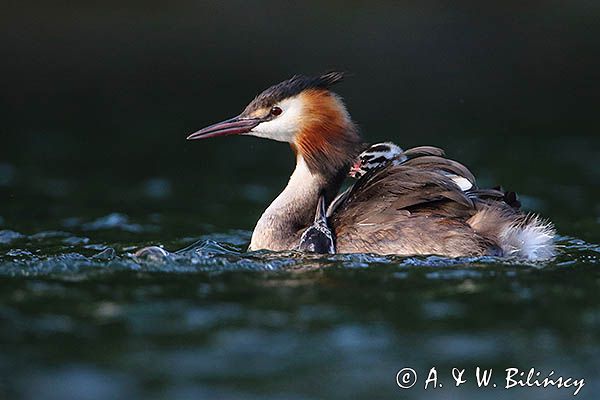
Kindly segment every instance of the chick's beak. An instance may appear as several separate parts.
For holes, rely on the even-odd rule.
[[[221,136],[239,134],[248,133],[262,121],[258,118],[243,118],[237,115],[236,117],[211,125],[191,134],[187,138],[187,140],[203,139]]]
[[[362,165],[360,161],[356,161],[351,167],[348,176],[354,178],[359,178],[364,174],[364,170],[361,169]]]

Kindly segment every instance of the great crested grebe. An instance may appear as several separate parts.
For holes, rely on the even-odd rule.
[[[426,146],[401,152],[406,159],[366,173],[347,191],[331,204],[348,172],[364,147],[357,130],[340,97],[329,88],[342,79],[344,74],[334,72],[315,77],[298,75],[264,90],[238,116],[209,126],[188,136],[190,140],[237,134],[256,136],[289,143],[296,155],[296,166],[285,189],[262,214],[253,232],[249,250],[263,249],[276,251],[296,249],[303,234],[315,221],[315,213],[329,205],[326,223],[335,236],[335,250],[339,253],[368,253],[410,255],[478,256],[487,254],[542,259],[554,255],[554,229],[550,223],[541,221],[537,216],[520,212],[505,201],[505,194],[497,190],[479,190],[471,172],[460,163],[444,158],[441,149]]]

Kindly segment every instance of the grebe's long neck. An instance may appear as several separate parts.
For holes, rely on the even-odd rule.
[[[306,115],[291,143],[296,155],[296,167],[285,189],[265,211],[259,220],[253,233],[249,250],[267,249],[277,251],[295,249],[298,245],[302,232],[313,223],[316,208],[320,193],[324,194],[327,205],[337,193],[352,163],[360,151],[361,143],[357,130],[339,97],[330,92],[321,90],[310,90],[302,94],[304,111],[300,114]]]
[[[298,154],[295,168],[286,187],[264,212],[255,227],[250,244],[249,250],[267,249],[277,251],[292,249],[296,247],[303,230],[312,223],[316,206],[320,193],[325,192],[329,200],[338,191],[341,184],[341,179],[336,180],[328,179],[320,174],[311,172],[302,155]]]

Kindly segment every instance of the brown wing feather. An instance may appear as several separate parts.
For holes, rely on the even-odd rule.
[[[337,213],[344,209],[362,207],[369,203],[375,203],[379,207],[385,203],[397,210],[437,201],[445,199],[456,202],[466,207],[473,207],[473,200],[457,186],[444,172],[449,172],[466,178],[475,186],[475,179],[472,173],[460,163],[437,156],[425,155],[411,159],[400,165],[372,171],[368,173],[357,182],[337,205]],[[335,214],[336,210],[332,210],[331,215]],[[406,152],[411,152],[415,149],[410,149]]]
[[[485,254],[498,246],[474,231],[466,221],[477,212],[477,190],[465,193],[444,173],[450,173],[464,177],[472,183],[476,189],[474,176],[467,168],[458,162],[442,158],[443,150],[431,147],[422,147],[405,151],[412,158],[400,165],[369,172],[356,183],[330,213],[330,223],[336,234],[339,252],[363,251],[367,248],[376,253],[415,254],[428,254],[435,253],[447,255],[466,254]],[[496,193],[489,192],[490,197]]]
[[[463,165],[453,160],[448,159],[435,156],[423,156],[408,160],[405,164],[423,169],[424,170],[439,170],[449,172],[463,177],[467,179],[474,185],[476,184],[475,176]]]
[[[430,146],[420,146],[414,148],[408,149],[403,152],[408,158],[412,158],[422,156],[428,155],[441,157],[445,157],[445,152],[441,149],[436,147]]]

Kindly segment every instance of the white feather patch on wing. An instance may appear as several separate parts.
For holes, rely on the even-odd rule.
[[[453,176],[452,179],[455,184],[457,184],[463,192],[469,190],[473,187],[472,183],[466,178],[459,176]]]
[[[448,177],[464,192],[469,190],[473,188],[473,184],[466,178],[455,174],[448,173],[444,173],[444,175]]]

